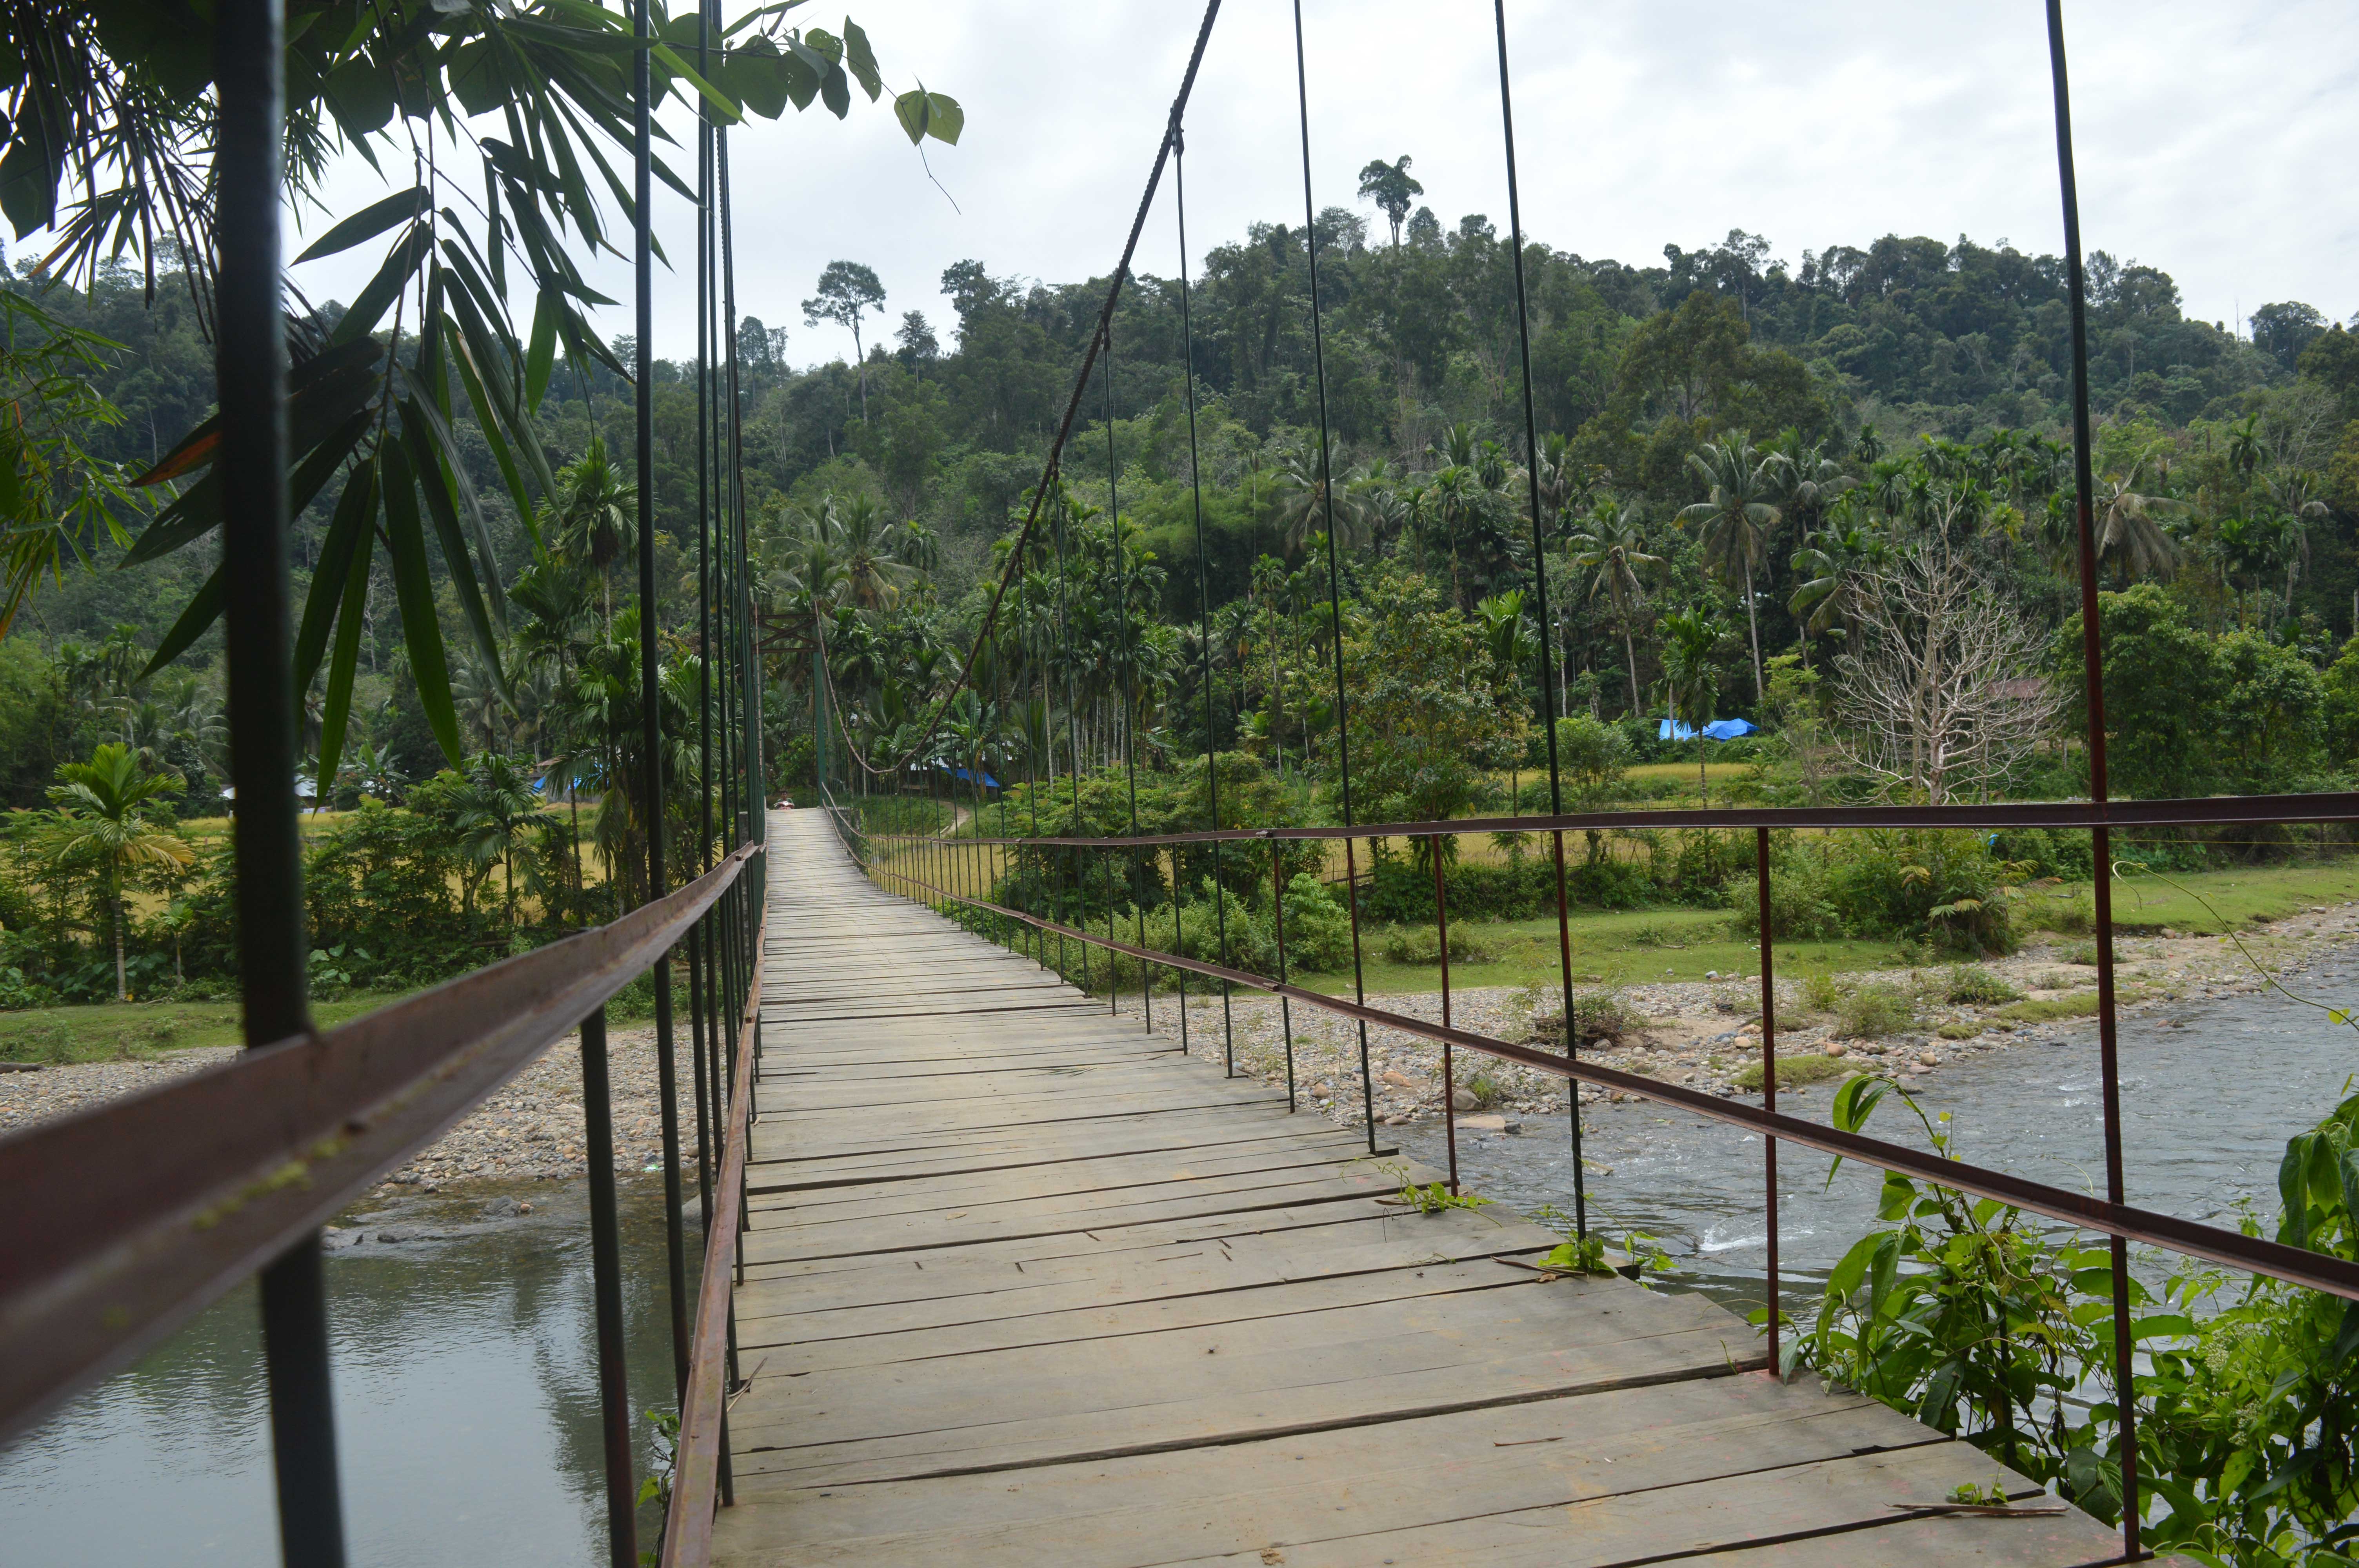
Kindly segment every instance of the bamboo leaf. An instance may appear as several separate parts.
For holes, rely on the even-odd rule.
[[[294,265],[344,251],[376,236],[398,223],[416,218],[426,211],[431,197],[422,185],[384,199],[333,225],[326,233],[296,258]]]
[[[137,679],[145,681],[162,670],[197,641],[221,615],[223,602],[223,569],[218,565],[167,633]]]
[[[338,346],[368,337],[431,249],[431,232],[423,224],[414,221],[400,241],[392,247],[378,272],[355,297],[332,336],[331,342]]]
[[[324,697],[317,776],[318,796],[323,806],[338,773],[350,711],[358,650],[369,586],[371,560],[369,552],[357,552],[350,563],[345,577],[335,645]]]
[[[416,399],[404,400],[403,438],[459,604],[481,653],[503,694],[507,688],[493,621],[451,497],[447,467],[438,460],[426,419],[410,414],[419,405]],[[487,548],[484,558],[495,584],[497,580],[496,565]]]
[[[377,507],[375,463],[364,460],[349,477],[321,547],[295,643],[293,667],[297,692],[308,690],[326,649],[340,595],[353,555],[374,557],[370,539]]]
[[[738,124],[744,118],[739,107],[730,97],[698,73],[669,45],[658,42],[653,47],[651,55],[677,75],[691,84],[715,113],[716,121],[724,124]]]
[[[438,622],[416,497],[416,482],[399,443],[387,443],[383,455],[389,549],[406,644],[423,709],[439,745],[454,766],[462,762],[462,752],[450,683],[446,654]]]
[[[509,491],[510,496],[537,549],[540,546],[537,520],[501,421],[486,391],[457,323],[445,319],[444,330],[450,335],[452,361],[477,419],[478,427]]]
[[[553,366],[556,338],[556,315],[563,308],[552,292],[544,288],[538,296],[527,362],[525,389],[527,416],[539,406],[546,395]]]

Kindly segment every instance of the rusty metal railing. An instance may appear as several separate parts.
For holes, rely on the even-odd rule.
[[[2359,793],[2110,802],[2003,803],[1962,806],[1648,810],[1363,825],[1223,829],[1142,836],[938,837],[868,833],[830,799],[831,812],[871,878],[886,890],[934,904],[978,911],[1037,934],[1263,993],[1363,1023],[1382,1025],[1441,1044],[1445,1054],[1441,1098],[1454,1166],[1455,1122],[1449,1052],[1470,1051],[1568,1081],[1576,1113],[1581,1085],[1637,1097],[1761,1136],[1767,1195],[1766,1330],[1769,1365],[1778,1367],[1782,1292],[1778,1264],[1777,1144],[1791,1143],[2053,1218],[2112,1238],[2117,1252],[2131,1240],[2359,1302],[2359,1262],[2128,1204],[2114,1181],[2103,1197],[1778,1112],[1772,830],[2024,828],[2086,829],[2102,850],[2113,828],[2359,823]],[[1016,856],[1051,851],[1126,857],[1212,843],[1267,844],[1275,867],[1280,842],[1444,838],[1496,831],[1547,832],[1651,827],[1753,830],[1760,971],[1762,1103],[1756,1107],[1581,1058],[1570,990],[1563,1000],[1567,1046],[1560,1055],[1450,1025],[1447,909],[1436,845],[1435,929],[1442,955],[1443,1022],[1438,1022],[1288,983],[1284,920],[1275,925],[1278,978],[1120,939],[1112,933],[1089,930],[1086,896],[1080,925],[974,894],[977,879],[995,891]],[[2108,1158],[2118,1162],[2123,1133],[2114,1038],[2117,1000],[2109,983],[2099,989]],[[2109,899],[2097,900],[2097,940],[2106,979],[2114,928]],[[2125,1488],[2126,1553],[2137,1556],[2135,1492]],[[2128,1283],[2117,1268],[2113,1311],[2126,1325]],[[1286,1036],[1290,1110],[1294,1075],[1290,1027]],[[2130,1408],[2123,1403],[2124,1445],[2132,1442]],[[958,864],[961,853],[984,857],[982,868]],[[2102,889],[2112,869],[2103,860],[2093,869]],[[1373,1098],[1363,1056],[1364,1103]]]
[[[69,1394],[122,1365],[321,1225],[439,1136],[667,954],[737,882],[760,849],[745,844],[697,881],[612,923],[474,972],[309,1039],[290,1039],[139,1094],[31,1128],[0,1142],[0,1190],[9,1194],[8,1244],[0,1258],[0,1438],[15,1435]]]

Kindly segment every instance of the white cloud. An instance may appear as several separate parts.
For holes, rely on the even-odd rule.
[[[1694,248],[1737,226],[1768,236],[1778,256],[1897,232],[2060,249],[2044,16],[2038,0],[1917,6],[1820,0],[1773,7],[1694,1],[1572,6],[1521,0],[1508,6],[1526,226],[1533,237],[1582,254],[1654,265],[1666,241]],[[937,280],[949,263],[972,255],[997,273],[1069,281],[1104,274],[1119,251],[1194,32],[1193,6],[908,0],[859,12],[894,87],[922,79],[966,106],[963,145],[927,153],[959,210],[933,187],[886,107],[859,102],[844,124],[815,112],[739,132],[733,146],[740,309],[791,330],[789,356],[801,362],[850,352],[845,333],[802,327],[799,304],[831,258],[867,261],[888,286],[890,319],[913,307],[951,325]],[[2067,7],[2085,243],[2169,270],[2194,316],[2219,320],[2272,299],[2302,298],[2343,319],[2359,308],[2359,214],[2347,197],[2349,152],[2359,137],[2359,9],[2333,0],[2232,7],[2179,0],[2078,0]],[[1312,0],[1306,6],[1314,178],[1320,204],[1353,204],[1360,165],[1407,152],[1445,225],[1476,211],[1506,226],[1495,57],[1488,6]],[[1303,201],[1289,11],[1276,0],[1229,0],[1218,23],[1189,121],[1190,232],[1198,253],[1258,220],[1299,223]],[[688,210],[664,195],[658,218],[681,274],[657,282],[659,351],[687,352],[693,330]],[[1169,275],[1176,266],[1168,186],[1139,251],[1142,269]],[[360,256],[306,269],[307,287],[347,297],[365,273]],[[366,169],[340,170],[338,200],[379,189]],[[628,274],[609,263],[592,276],[627,302]],[[629,330],[628,308],[603,313],[608,332]]]

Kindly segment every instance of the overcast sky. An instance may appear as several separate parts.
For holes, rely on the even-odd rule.
[[[1582,255],[1658,265],[1665,242],[1697,249],[1740,227],[1767,236],[1778,257],[1897,232],[2061,249],[2043,9],[2037,0],[1945,0],[1938,5],[1808,0],[1770,7],[1723,0],[1612,0],[1582,5],[1507,5],[1527,233]],[[947,344],[956,319],[938,287],[944,266],[974,256],[994,273],[1066,282],[1104,273],[1118,253],[1196,28],[1194,5],[1044,0],[907,0],[858,9],[893,90],[923,81],[961,100],[968,119],[960,146],[926,146],[938,190],[889,112],[858,97],[846,123],[814,109],[733,136],[740,310],[790,329],[788,357],[799,364],[850,354],[848,333],[803,326],[799,307],[827,261],[845,257],[875,266],[890,293],[880,336],[909,308],[926,310]],[[2222,321],[2270,301],[2299,298],[2346,321],[2358,310],[2359,7],[2345,0],[2221,4],[2214,0],[2071,0],[2067,8],[2085,243],[2169,271],[2191,316]],[[1445,227],[1477,211],[1506,228],[1495,49],[1487,5],[1306,0],[1313,176],[1319,203],[1356,206],[1356,171],[1371,157],[1407,155]],[[1302,196],[1289,12],[1278,0],[1227,0],[1189,115],[1190,233],[1197,254],[1258,220],[1300,222]],[[669,356],[693,350],[689,210],[666,194],[657,217],[684,272],[658,281],[657,349]],[[303,269],[313,297],[349,297],[374,260],[366,251]],[[1137,265],[1167,276],[1178,266],[1168,178]],[[346,211],[383,189],[357,166],[339,171],[331,194]],[[626,301],[628,275],[611,264],[592,276]],[[605,313],[608,333],[630,330],[628,309]]]

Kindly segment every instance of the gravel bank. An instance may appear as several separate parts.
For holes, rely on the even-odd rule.
[[[1824,1075],[1821,1086],[1781,1087],[1781,1097],[1822,1097],[1855,1066],[1914,1083],[1962,1058],[2090,1027],[2096,973],[2087,957],[2088,939],[2042,936],[2016,955],[1977,966],[2021,994],[2021,1000],[1979,1005],[1947,1001],[1951,966],[1866,971],[1842,977],[1845,984],[1887,988],[1911,998],[1912,1022],[1879,1038],[1848,1034],[1840,1018],[1811,1011],[1799,984],[1778,982],[1779,1058],[1836,1058],[1802,1070]],[[2359,938],[2359,904],[2343,903],[2252,926],[2231,940],[2174,934],[2116,937],[2117,984],[2123,1012],[2170,1029],[2172,1004],[2260,990],[2267,985],[2255,962],[2273,977],[2293,975],[2324,948]],[[1723,1096],[1747,1094],[1735,1081],[1742,1069],[1760,1064],[1758,972],[1708,980],[1629,984],[1607,992],[1635,1025],[1625,1036],[1585,1052],[1604,1065]],[[1364,1123],[1356,1029],[1350,1021],[1296,1005],[1292,1023],[1296,1082],[1306,1101],[1343,1126]],[[1440,1046],[1396,1029],[1370,1028],[1368,1043],[1376,1121],[1396,1126],[1440,1113],[1443,1090]],[[1563,1109],[1563,1080],[1466,1052],[1453,1064],[1459,1107],[1508,1116]],[[1454,990],[1452,1025],[1516,1044],[1531,1040],[1534,1018],[1560,1011],[1559,987]],[[1237,1071],[1281,1088],[1287,1081],[1283,1019],[1274,1000],[1239,993],[1231,1000]],[[1219,1058],[1223,1048],[1222,1001],[1192,987],[1186,1024],[1191,1054]],[[1371,1005],[1438,1022],[1440,997],[1430,992],[1370,997]],[[1178,997],[1158,994],[1154,1008],[1157,1034],[1179,1038]],[[1134,996],[1121,1009],[1135,1022],[1140,1007]],[[1576,996],[1605,992],[1576,984]],[[1609,1096],[1588,1088],[1585,1104]]]
[[[386,1179],[379,1193],[423,1192],[476,1184],[504,1186],[571,1179],[586,1173],[578,1035],[567,1035],[447,1135]],[[47,1067],[39,1072],[0,1073],[0,1136],[89,1105],[149,1087],[231,1057],[232,1048],[205,1048],[164,1054],[152,1059]],[[661,1131],[654,1031],[649,1027],[609,1030],[609,1055],[617,1171],[636,1172],[661,1162]],[[679,1042],[683,1161],[693,1162],[696,1146],[693,1092],[684,1030]]]

